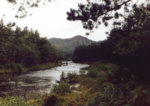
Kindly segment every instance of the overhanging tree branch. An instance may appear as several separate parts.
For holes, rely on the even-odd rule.
[[[100,23],[104,23],[104,25],[108,26],[108,22],[107,21],[114,19],[119,19],[119,17],[125,17],[123,18],[127,17],[123,15],[124,14],[119,11],[119,10],[123,8],[121,7],[124,7],[124,11],[126,12],[130,12],[128,8],[131,7],[135,6],[138,1],[134,4],[129,3],[133,1],[134,0],[125,0],[127,1],[121,0],[100,0],[102,1],[98,3],[92,2],[88,2],[88,4],[79,4],[78,7],[80,8],[76,9],[78,10],[72,9],[68,12],[67,13],[68,17],[67,18],[68,20],[73,21],[79,20],[82,21],[83,25],[84,28],[87,29],[92,30],[92,29],[97,27]],[[114,22],[114,24],[122,25],[119,22]]]

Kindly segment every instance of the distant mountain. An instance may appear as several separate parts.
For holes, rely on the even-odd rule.
[[[76,36],[72,38],[67,39],[53,38],[49,39],[49,40],[51,43],[53,45],[57,48],[61,50],[67,51],[65,50],[70,51],[71,51],[75,49],[77,46],[84,45],[88,45],[92,43],[94,43],[94,41],[88,39],[88,38],[78,35],[79,36]]]
[[[88,45],[95,42],[95,41],[90,40],[87,38],[79,35],[71,38],[66,39],[54,38],[49,39],[49,40],[51,43],[53,45],[59,50],[62,52],[67,53],[71,53],[69,54],[73,53],[73,52],[77,46],[84,45]]]

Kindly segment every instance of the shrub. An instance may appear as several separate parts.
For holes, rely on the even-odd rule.
[[[25,70],[23,65],[22,64],[14,63],[10,63],[7,67],[13,70],[13,71],[18,73],[19,74],[20,74]]]
[[[65,79],[65,74],[66,73],[62,72],[60,78],[61,81],[64,81]]]
[[[87,77],[88,78],[84,78],[81,82],[81,84],[87,86],[85,87],[89,87],[93,86],[93,82],[95,85],[95,80],[91,78]]]
[[[80,70],[80,75],[86,75],[88,71],[86,70]]]
[[[52,92],[59,94],[63,94],[71,92],[70,85],[66,82],[62,82],[64,81],[60,82],[60,84],[58,86],[56,83],[53,87]]]
[[[24,70],[24,68],[22,64],[18,64],[17,67],[17,71],[20,75]]]
[[[98,77],[99,74],[97,70],[93,69],[94,70],[89,70],[87,74],[87,76],[93,78]]]
[[[5,98],[0,98],[0,106],[33,106],[28,104],[27,103],[25,100],[25,99],[18,97],[9,97],[9,96]]]
[[[43,106],[55,106],[58,100],[57,96],[53,95],[49,96],[45,101],[45,102]]]
[[[70,84],[78,83],[77,73],[76,75],[76,73],[68,73],[67,76],[67,78]]]

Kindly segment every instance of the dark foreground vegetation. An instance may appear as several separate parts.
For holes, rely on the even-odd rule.
[[[55,85],[51,94],[45,100],[44,106],[149,106],[150,104],[150,86],[136,81],[134,75],[128,75],[128,72],[119,74],[118,72],[120,71],[124,71],[127,69],[123,69],[117,65],[109,63],[99,62],[93,62],[90,67],[86,69],[88,72],[86,75],[82,69],[81,75],[71,74],[69,74],[67,78],[62,78],[62,83],[61,81],[59,85]],[[76,83],[80,85],[81,86],[77,87],[71,85]]]
[[[56,49],[52,46],[46,38],[43,38],[39,37],[39,33],[36,31],[28,30],[26,26],[23,30],[21,28],[17,27],[14,29],[14,23],[9,23],[8,25],[4,25],[2,22],[0,25],[0,69],[7,69],[12,71],[13,72],[21,73],[21,72],[29,70],[34,70],[47,68],[51,67],[53,65],[50,63],[57,63],[60,58],[59,54]],[[50,64],[51,64],[51,66],[49,65]],[[47,64],[48,62],[49,64]]]
[[[128,71],[125,70],[127,69],[123,69],[119,66],[118,65],[106,62],[92,62],[90,66],[90,67],[87,68],[81,71],[80,75],[78,75],[74,73],[69,73],[66,78],[64,73],[62,73],[60,83],[55,85],[54,86],[51,92],[51,94],[44,94],[42,95],[40,94],[34,98],[28,97],[30,98],[22,98],[14,97],[0,98],[0,103],[4,106],[12,106],[10,105],[17,106],[69,106],[149,106],[150,104],[150,89],[149,85],[137,82],[136,79],[133,74],[128,75]],[[126,71],[126,73],[117,73],[121,71]],[[77,84],[80,86],[75,86],[75,84]]]
[[[115,63],[122,67],[123,68],[127,68],[129,74],[131,73],[136,76],[138,81],[140,81],[144,83],[150,83],[150,66],[149,68],[150,60],[150,18],[150,14],[149,10],[150,6],[149,5],[145,6],[143,5],[139,7],[135,7],[124,23],[122,27],[116,27],[111,31],[109,36],[108,36],[107,40],[101,42],[101,43],[88,46],[83,46],[77,47],[74,53],[73,60],[76,62],[98,61],[101,60],[101,61],[105,61]],[[123,70],[122,73],[124,73]]]

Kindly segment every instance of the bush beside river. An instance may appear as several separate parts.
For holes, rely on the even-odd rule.
[[[45,104],[53,103],[55,104],[51,106],[121,106],[149,106],[150,104],[150,86],[145,84],[139,83],[137,82],[135,77],[133,74],[129,74],[127,69],[123,69],[117,65],[115,64],[99,62],[95,62],[97,63],[92,63],[90,67],[87,69],[89,70],[87,74],[77,75],[75,76],[74,73],[72,78],[74,79],[76,77],[77,83],[81,86],[77,87],[73,87],[69,89],[67,89],[68,84],[72,85],[72,83],[69,83],[71,79],[71,77],[65,80],[55,87],[54,87],[53,91],[48,97],[46,100]],[[62,90],[66,92],[61,93]],[[122,70],[122,73],[120,73],[120,70]],[[50,105],[46,105],[44,106],[48,106]]]

